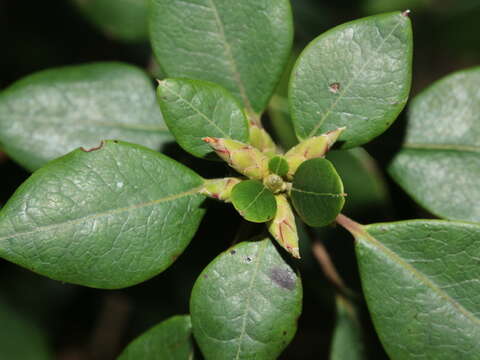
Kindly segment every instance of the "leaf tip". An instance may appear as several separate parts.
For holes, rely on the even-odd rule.
[[[407,9],[405,10],[401,13],[402,16],[409,17],[409,16],[411,12],[411,10]]]

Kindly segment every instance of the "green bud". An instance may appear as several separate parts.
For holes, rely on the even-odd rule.
[[[276,154],[276,145],[273,141],[269,134],[261,127],[253,123],[250,123],[249,130],[249,138],[250,142],[253,146],[261,151],[268,156],[272,156]]]
[[[275,217],[268,224],[268,230],[280,245],[295,258],[300,258],[298,243],[298,235],[293,211],[287,199],[284,195],[280,194],[275,196],[277,204],[277,211]]]
[[[289,167],[287,177],[291,179],[298,168],[303,162],[309,159],[321,157],[324,157],[334,143],[345,129],[345,126],[315,137],[308,138],[289,150],[285,155],[285,159],[287,160]]]
[[[219,138],[206,137],[202,139],[213,148],[219,157],[226,161],[230,166],[240,173],[252,179],[262,180],[266,176],[268,175],[268,157],[252,146],[235,140]]]
[[[263,184],[275,194],[285,190],[285,185],[283,180],[279,175],[273,174],[269,175],[263,179]]]
[[[241,179],[230,177],[226,178],[218,179],[210,179],[205,181],[204,186],[200,191],[200,193],[209,197],[213,198],[227,202],[231,202],[231,191],[235,185],[242,181]]]

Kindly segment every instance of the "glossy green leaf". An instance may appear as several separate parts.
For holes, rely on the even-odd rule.
[[[177,141],[185,150],[198,157],[203,157],[213,154],[212,148],[201,139],[207,137],[214,137],[228,139],[234,139],[246,143],[250,140],[247,120],[240,105],[228,91],[216,84],[197,80],[177,79],[168,79],[160,82],[157,92],[160,105],[165,121]]]
[[[333,222],[342,209],[345,201],[342,181],[330,161],[322,158],[314,158],[306,161],[302,163],[295,174],[291,191],[291,198],[296,211],[305,223],[311,226],[323,226]]]
[[[288,162],[284,158],[279,156],[274,156],[276,157],[271,158],[268,165],[270,172],[271,172],[280,176],[283,177],[287,175],[289,168]]]
[[[136,145],[114,141],[108,141],[96,149],[87,151],[78,149],[48,164],[36,172],[20,186],[0,212],[0,256],[40,274],[62,281],[98,288],[121,288],[139,283],[152,277],[170,266],[186,247],[193,236],[204,212],[199,207],[205,197],[197,193],[205,181],[189,169],[169,158],[149,149]]]
[[[141,335],[132,342],[127,347],[118,358],[118,360],[164,360],[168,359],[177,360],[189,360],[193,359],[194,353],[190,316],[186,315],[174,316],[158,324]]]
[[[1,301],[0,304],[0,321],[1,325],[0,348],[0,358],[11,360],[44,360],[53,359],[53,355],[48,347],[47,340],[41,330],[32,323],[18,314],[11,308]]]
[[[384,346],[392,360],[414,359],[425,358],[440,360],[463,359],[476,359],[480,351],[480,256],[480,226],[468,223],[441,221],[415,220],[392,223],[381,223],[362,227],[357,224],[350,226],[356,238],[356,249],[363,289],[375,327]]]
[[[479,184],[480,170],[480,67],[458,72],[448,76],[435,83],[416,97],[410,106],[405,141],[402,149],[393,160],[389,168],[390,174],[417,202],[436,215],[447,218],[480,222],[480,188]]]
[[[348,195],[342,212],[346,214],[365,215],[365,211],[380,211],[384,216],[391,204],[385,180],[378,167],[377,162],[361,147],[352,149],[337,151],[330,151],[327,155],[327,159],[331,161],[341,178],[344,185],[344,190]]]
[[[119,63],[96,63],[47,70],[25,77],[0,93],[0,144],[9,156],[28,169],[34,170],[42,166],[47,162],[64,154],[80,146],[89,147],[96,146],[103,139],[118,139],[140,144],[157,150],[164,142],[172,139],[163,121],[156,99],[154,90],[150,80],[143,71],[130,65]]]
[[[247,111],[259,113],[265,108],[288,60],[293,37],[293,29],[290,5],[288,0],[244,0],[240,1],[218,0],[152,0],[151,7],[150,29],[152,46],[162,68],[169,77],[183,77],[211,81],[221,85],[233,93],[245,106]]]
[[[296,321],[301,312],[302,302],[302,290],[300,278],[284,260],[269,238],[261,241],[241,243],[218,256],[201,274],[194,285],[190,302],[193,332],[203,354],[208,360],[223,359],[276,359],[292,339],[296,331]]]
[[[239,183],[232,189],[231,196],[231,200],[235,208],[246,220],[259,223],[268,221],[274,217],[277,209],[276,201],[273,193],[264,186],[260,181],[254,180],[246,180]]]
[[[148,12],[149,0],[72,0],[73,2],[86,17],[90,22],[110,37],[129,42],[140,41],[148,41]]]
[[[358,319],[355,307],[347,300],[337,295],[336,303],[337,307],[336,316],[336,321],[330,354],[330,360],[367,360],[362,337],[363,331]]]
[[[312,41],[299,57],[291,75],[289,95],[291,114],[297,136],[301,139],[312,137],[344,126],[348,129],[341,134],[339,141],[344,149],[364,144],[382,133],[391,125],[403,108],[408,98],[411,80],[412,42],[411,24],[409,18],[400,12],[395,12],[359,19],[333,28]]]

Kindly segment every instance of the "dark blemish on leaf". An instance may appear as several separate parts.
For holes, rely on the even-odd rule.
[[[251,262],[252,260],[253,259],[249,256],[247,256],[246,259],[247,262]]]
[[[293,290],[295,287],[296,281],[296,277],[294,273],[290,270],[285,268],[279,267],[274,267],[270,272],[269,276],[272,281],[281,287],[289,290]]]
[[[235,255],[236,253],[236,251],[234,250],[232,250],[230,251],[231,255]]]
[[[208,278],[208,275],[206,274],[203,275],[204,278]]]
[[[335,93],[335,94],[339,92],[340,88],[340,83],[336,82],[331,84],[330,83],[329,88],[330,92]]]
[[[85,149],[84,147],[80,147],[80,151],[81,150],[85,152],[90,152],[95,151],[101,149],[104,145],[104,141],[102,140],[98,146],[90,148],[91,149]]]
[[[408,17],[411,11],[408,9],[404,11],[400,14],[403,16]]]
[[[282,335],[283,333],[284,337],[287,333],[287,331],[283,331]]]
[[[117,140],[113,140],[113,143],[117,144],[120,142]]]

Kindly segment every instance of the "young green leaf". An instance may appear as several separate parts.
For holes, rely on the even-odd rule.
[[[248,112],[260,113],[266,106],[288,60],[293,38],[292,14],[288,0],[246,0],[238,1],[216,0],[152,0],[151,7],[150,30],[152,46],[161,66],[169,77],[181,77],[205,80],[218,83],[233,93],[245,106]]]
[[[363,227],[348,220],[346,225],[356,238],[356,249],[363,289],[374,324],[385,348],[392,360],[416,358],[420,356],[440,360],[461,359],[475,359],[480,352],[480,286],[480,268],[479,264],[480,252],[480,226],[469,223],[430,220],[416,220],[393,223],[375,224]]]
[[[0,359],[40,360],[46,360],[54,358],[50,350],[46,339],[43,332],[32,323],[18,314],[11,308],[2,301],[0,301],[0,321],[2,328],[2,334],[0,337]]]
[[[149,0],[138,0],[134,1],[128,0],[73,0],[74,3],[93,25],[100,29],[109,37],[113,37],[117,39],[129,42],[142,41],[148,41],[148,10]]]
[[[330,360],[367,360],[362,337],[363,332],[357,316],[356,309],[352,303],[345,299],[337,295],[336,302],[337,307],[336,312],[336,321],[330,354]]]
[[[277,208],[275,216],[268,224],[268,229],[270,233],[278,243],[282,247],[295,258],[300,258],[299,245],[299,239],[294,214],[287,197],[283,194],[275,195]]]
[[[194,355],[194,349],[192,335],[190,316],[186,315],[174,316],[158,324],[141,335],[131,342],[118,358],[118,360],[162,360],[166,359],[185,360],[192,360]]]
[[[276,359],[292,339],[296,331],[296,321],[301,312],[302,300],[302,289],[300,280],[292,269],[283,259],[269,238],[261,241],[241,243],[218,256],[199,276],[194,286],[190,302],[190,306],[194,336],[198,343],[202,352],[207,359]]]
[[[245,143],[249,142],[249,131],[246,117],[237,101],[227,90],[216,84],[198,80],[178,79],[167,79],[160,82],[157,92],[159,102],[165,121],[178,143],[183,149],[197,157],[205,157],[213,153],[212,148],[201,139],[209,136],[227,139],[234,139]]]
[[[259,223],[268,221],[274,217],[277,210],[276,200],[272,192],[263,185],[260,181],[254,180],[245,180],[234,186],[231,192],[231,201],[235,208],[246,220]]]
[[[289,170],[289,166],[287,161],[286,161],[284,157],[279,156],[275,156],[269,160],[268,166],[271,173],[276,174],[282,177],[286,176]]]
[[[289,89],[289,95],[291,114],[297,136],[301,139],[309,138],[344,126],[348,128],[340,137],[339,141],[344,149],[364,144],[382,133],[391,125],[403,108],[408,98],[411,80],[412,42],[411,23],[406,13],[395,12],[360,19],[335,27],[315,39],[301,54],[292,72]]]
[[[390,164],[389,171],[392,176],[417,202],[436,215],[451,219],[480,222],[480,188],[478,180],[480,176],[480,94],[479,90],[480,74],[480,66],[469,70],[457,72],[440,80],[417,96],[412,103],[409,110],[406,137],[402,149]]]
[[[0,212],[0,256],[33,271],[57,280],[99,288],[121,288],[139,283],[152,277],[170,266],[186,247],[193,236],[204,212],[199,207],[205,197],[199,193],[204,181],[199,175],[175,161],[152,150],[136,145],[114,141],[108,141],[91,150],[79,149],[51,162],[33,174],[15,193]]]
[[[140,144],[158,150],[163,143],[172,139],[163,121],[150,80],[143,71],[130,65],[119,63],[95,63],[47,70],[25,77],[0,93],[0,143],[7,154],[23,166],[31,170],[39,168],[47,162],[64,154],[80,146],[93,147],[104,139],[118,139]]]
[[[322,158],[315,158],[302,163],[295,174],[291,191],[291,198],[296,211],[305,223],[311,226],[324,226],[334,221],[336,217],[340,212],[345,202],[342,182],[331,162]]]

